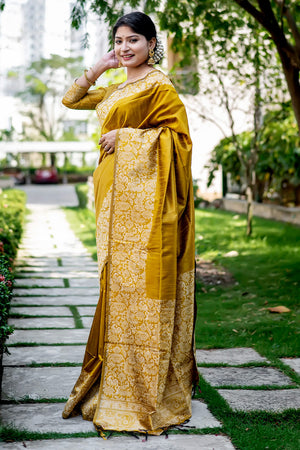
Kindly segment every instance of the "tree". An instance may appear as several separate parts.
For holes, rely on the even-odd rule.
[[[276,47],[278,52],[291,98],[292,105],[299,130],[300,132],[300,81],[299,77],[300,71],[300,6],[299,2],[291,0],[290,1],[280,0],[260,0],[256,1],[240,0],[234,0],[237,4],[253,17],[268,32]]]
[[[12,126],[10,129],[0,129],[0,141],[12,141],[14,136],[15,130]]]
[[[200,48],[214,36],[218,36],[220,43],[228,41],[234,36],[238,36],[240,30],[248,24],[250,15],[261,28],[266,31],[266,46],[271,39],[276,46],[290,95],[293,109],[298,126],[300,131],[300,84],[299,80],[300,66],[300,5],[298,1],[292,0],[222,0],[191,0],[187,2],[183,0],[145,0],[143,4],[145,12],[152,13],[157,13],[161,29],[167,31],[172,37],[174,51],[180,51],[182,56],[181,66],[190,65],[193,58],[198,56]],[[136,9],[142,8],[139,0],[116,0],[111,3],[100,0],[77,0],[72,11],[72,26],[78,28],[85,19],[89,9],[103,17],[112,25],[120,15],[127,11],[129,7]],[[241,10],[245,11],[247,15],[241,14]]]
[[[290,103],[281,106],[283,107],[276,111],[272,110],[265,113],[260,131],[260,149],[255,167],[256,175],[256,186],[260,201],[266,198],[267,194],[271,192],[281,192],[283,184],[287,184],[294,188],[294,201],[296,205],[300,205],[300,139],[297,133],[297,126]],[[245,185],[246,175],[245,168],[241,162],[231,137],[225,137],[214,149],[208,166],[210,171],[209,184],[213,180],[215,172],[220,164],[222,165],[224,172],[230,175],[232,181],[241,188]],[[237,141],[246,160],[250,158],[254,131],[248,131],[237,135]]]
[[[257,199],[259,184],[256,179],[256,164],[259,158],[261,132],[260,134],[262,111],[275,106],[280,109],[281,105],[286,99],[282,74],[278,68],[274,45],[271,41],[263,46],[265,32],[257,27],[256,22],[252,20],[240,30],[240,40],[234,35],[231,40],[226,39],[220,42],[219,36],[213,37],[205,43],[199,54],[200,77],[201,81],[199,94],[195,96],[187,96],[187,109],[191,110],[204,120],[208,120],[216,125],[226,139],[229,135],[228,142],[235,153],[243,172],[243,179],[246,183],[247,201],[247,235],[251,235],[252,231],[253,199]],[[249,152],[243,151],[244,147],[238,136],[241,130],[242,121],[242,130],[249,129],[254,130],[249,141],[250,148]],[[203,99],[209,99],[208,105],[203,105]]]
[[[70,83],[70,80],[74,78],[76,73],[81,72],[80,64],[83,58],[65,58],[58,55],[51,55],[51,58],[43,58],[39,61],[33,62],[27,70],[25,78],[26,84],[26,89],[18,94],[28,107],[22,114],[30,120],[25,129],[25,139],[28,135],[32,138],[33,130],[37,136],[49,141],[55,140],[58,136],[60,131],[59,129],[63,115],[57,116],[57,105],[60,104],[62,95]]]

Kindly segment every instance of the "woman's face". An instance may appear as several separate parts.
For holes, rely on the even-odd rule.
[[[128,68],[133,67],[137,67],[143,64],[148,60],[149,54],[149,49],[154,48],[155,46],[155,38],[153,38],[149,41],[147,41],[146,37],[133,31],[130,27],[126,26],[121,26],[117,29],[115,37],[114,48],[116,56],[123,66]]]

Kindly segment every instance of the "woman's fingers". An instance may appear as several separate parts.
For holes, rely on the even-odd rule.
[[[99,145],[101,145],[105,152],[111,154],[109,153],[113,153],[115,146],[116,136],[117,130],[111,130],[111,131],[106,133],[102,135],[99,141]]]
[[[113,153],[114,149],[114,145],[106,142],[107,141],[103,141],[102,145],[101,145],[104,151],[109,154]]]

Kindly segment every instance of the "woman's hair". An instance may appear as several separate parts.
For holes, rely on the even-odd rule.
[[[122,26],[127,26],[131,28],[135,32],[144,36],[148,41],[153,37],[157,38],[156,28],[153,22],[149,16],[141,12],[131,12],[119,18],[113,28],[113,38],[114,40],[118,28]]]

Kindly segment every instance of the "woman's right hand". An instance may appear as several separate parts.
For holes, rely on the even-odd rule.
[[[115,51],[113,50],[104,55],[93,67],[92,67],[83,75],[76,80],[76,84],[83,87],[88,88],[98,79],[100,75],[104,73],[107,70],[113,68],[118,68],[119,62],[115,55]]]
[[[119,64],[119,62],[115,54],[115,52],[116,51],[112,50],[102,57],[100,61],[99,62],[100,64],[104,64],[107,68],[106,70],[113,68],[118,68]]]

